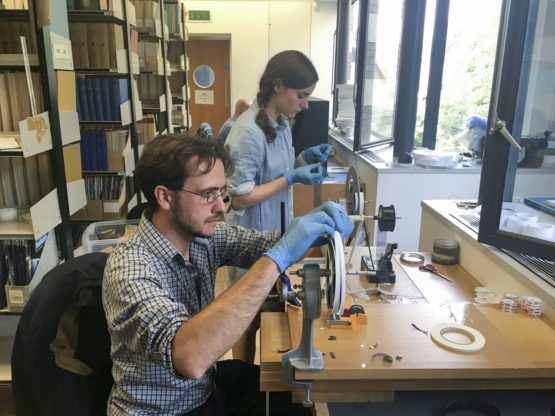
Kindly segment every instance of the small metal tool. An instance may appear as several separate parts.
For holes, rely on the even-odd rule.
[[[419,266],[419,270],[423,271],[427,271],[436,275],[450,282],[452,282],[452,279],[441,273],[437,271],[437,269],[431,264],[425,264],[427,265],[423,265]]]

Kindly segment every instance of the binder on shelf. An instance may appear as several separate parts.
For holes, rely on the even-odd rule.
[[[82,171],[86,171],[89,170],[88,157],[87,153],[85,149],[86,149],[88,145],[87,140],[88,139],[86,135],[84,130],[82,131],[81,132],[81,139],[80,143],[81,147],[80,151],[81,159],[81,163]]]
[[[4,200],[7,207],[13,207],[17,205],[17,200],[15,192],[15,186],[12,173],[11,166],[11,162],[9,158],[0,157],[0,174],[2,179],[1,183]]]
[[[112,115],[115,116],[115,120],[121,121],[122,117],[120,107],[121,103],[122,104],[129,100],[128,91],[128,80],[124,78],[110,78],[110,87],[111,105],[110,107]]]
[[[100,84],[101,82],[100,89],[101,87],[102,104],[104,120],[114,121],[116,119],[112,114],[110,102],[110,90],[109,79],[104,77],[105,78],[100,78]]]
[[[106,120],[104,113],[102,95],[100,78],[96,77],[91,78],[93,87],[93,94],[94,104],[96,116],[95,120]]]
[[[29,193],[30,203],[34,204],[40,200],[41,195],[39,173],[37,163],[37,157],[30,157],[28,158],[24,158],[25,169],[26,171],[27,182]]]
[[[40,252],[40,256],[34,273],[29,273],[32,277],[28,284],[22,285],[15,285],[9,284],[5,286],[5,290],[8,310],[11,312],[22,312],[27,301],[33,291],[40,282],[46,273],[58,264],[58,255],[56,243],[56,236],[54,231],[49,231],[46,235],[37,237],[33,243],[35,252]],[[44,240],[42,248],[40,248],[36,245],[42,240]],[[27,259],[22,259],[26,264],[28,269]]]
[[[89,164],[89,170],[94,171],[98,171],[97,154],[96,150],[97,146],[97,131],[90,131],[89,139],[87,143],[88,147],[87,148]]]
[[[78,99],[80,104],[81,116],[80,120],[91,120],[88,103],[86,85],[85,78],[77,78],[77,89]]]
[[[96,115],[96,110],[94,96],[94,87],[92,78],[84,78],[86,90],[86,94],[89,113],[90,118],[88,119],[91,120],[99,120],[97,113]]]
[[[99,171],[108,171],[108,158],[107,145],[106,132],[99,131],[97,137],[97,146],[96,150],[97,158],[97,166]]]
[[[99,50],[100,38],[100,32],[99,23],[87,23],[86,26],[86,32],[88,41],[87,45],[89,65],[90,68],[100,68],[100,54]]]

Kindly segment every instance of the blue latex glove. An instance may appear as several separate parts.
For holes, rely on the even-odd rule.
[[[289,292],[291,292],[293,290],[291,285],[289,277],[285,274],[283,272],[280,276],[281,281],[285,284]],[[295,298],[288,300],[289,303],[295,306],[300,307],[301,307],[301,305],[299,301]]]
[[[326,162],[328,157],[332,150],[332,146],[328,144],[321,144],[319,145],[313,146],[304,150],[303,155],[305,162],[309,164]]]
[[[287,181],[290,186],[294,183],[299,183],[311,185],[323,179],[323,166],[319,163],[315,163],[317,164],[313,164],[286,171],[283,175]]]
[[[308,248],[312,246],[314,242],[318,240],[321,234],[326,234],[330,237],[333,237],[334,231],[337,226],[343,227],[342,234],[349,235],[353,228],[352,222],[345,211],[336,204],[329,202],[301,217],[296,218],[291,224],[278,242],[264,254],[274,260],[282,273],[289,266],[301,258]]]
[[[312,211],[315,212],[323,211],[332,218],[335,224],[335,228],[340,234],[342,238],[349,236],[352,232],[354,228],[354,223],[349,217],[347,213],[341,206],[341,205],[331,201],[326,202]],[[322,245],[327,244],[328,240],[326,237],[319,236],[313,243],[311,247],[321,246]]]

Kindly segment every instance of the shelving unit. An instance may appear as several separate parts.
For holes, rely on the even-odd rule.
[[[71,212],[80,208],[83,203],[84,188],[82,179],[67,178],[68,166],[64,156],[71,153],[79,141],[77,115],[65,98],[71,95],[71,87],[64,91],[65,97],[58,98],[58,93],[65,80],[72,77],[73,64],[68,41],[63,35],[67,30],[67,21],[60,17],[66,12],[57,5],[54,14],[53,5],[36,9],[37,1],[30,1],[28,10],[0,10],[0,25],[15,21],[29,24],[29,30],[23,30],[26,34],[26,42],[32,55],[31,69],[40,69],[40,83],[34,83],[27,78],[27,87],[32,86],[34,93],[20,89],[21,83],[1,85],[0,110],[2,117],[2,130],[13,130],[1,133],[5,137],[14,137],[22,150],[0,151],[2,176],[1,183],[3,193],[0,199],[0,206],[15,208],[18,216],[12,221],[0,223],[0,239],[2,243],[2,258],[7,268],[8,284],[6,288],[9,310],[3,309],[1,313],[21,311],[30,293],[45,273],[57,264],[60,258],[69,259],[73,257],[73,248],[69,218]],[[24,58],[16,44],[12,42],[12,50],[0,57],[2,69],[22,73]],[[30,269],[30,258],[40,251],[33,274]],[[16,76],[5,74],[4,80]],[[39,101],[38,108],[34,101]]]
[[[170,4],[177,5],[180,16],[180,22],[177,35],[170,34],[168,47],[170,66],[170,75],[169,79],[172,98],[172,122],[174,129],[188,131],[190,126],[190,122],[188,101],[189,97],[187,83],[187,61],[188,63],[186,52],[187,30],[185,23],[186,11],[183,5],[174,0],[165,0],[165,4]]]
[[[174,99],[172,95],[172,85],[177,77],[181,77],[181,86],[186,84],[185,71],[185,42],[184,7],[181,2],[166,0],[132,0],[138,10],[137,27],[139,31],[139,50],[143,51],[141,57],[141,73],[138,85],[142,93],[144,114],[150,114],[155,123],[157,133],[172,132],[176,129],[182,130],[188,126],[187,107],[182,113],[181,119],[177,124],[173,114]],[[169,61],[175,48],[181,49],[182,62]],[[187,104],[181,93],[181,103]],[[158,95],[153,95],[151,91],[157,91]],[[169,15],[169,22],[165,21]],[[153,44],[157,44],[155,49]]]
[[[108,150],[112,130],[127,130],[128,138],[119,152],[119,170],[106,171],[109,165],[101,167],[101,170],[84,170],[83,174],[88,182],[87,190],[88,200],[87,207],[74,215],[71,220],[81,222],[84,227],[89,222],[113,218],[113,212],[105,211],[103,207],[113,205],[111,200],[97,200],[95,195],[100,195],[97,189],[91,193],[95,183],[107,183],[103,179],[96,181],[96,177],[101,178],[110,175],[116,178],[123,176],[125,183],[116,199],[121,206],[121,215],[133,206],[127,206],[132,201],[140,202],[140,195],[135,196],[134,190],[138,189],[136,179],[132,174],[140,153],[138,140],[137,121],[142,119],[142,106],[138,98],[135,76],[138,72],[138,55],[136,49],[136,22],[134,6],[128,0],[121,0],[110,3],[114,10],[73,10],[68,12],[68,19],[74,30],[70,30],[75,51],[85,42],[86,55],[81,48],[78,52],[82,57],[76,70],[79,78],[78,85],[82,92],[81,109],[86,101],[88,110],[95,108],[94,117],[90,114],[81,114],[80,125],[82,131],[93,131],[100,132],[99,140],[90,143],[82,149],[83,162],[88,158],[96,159],[100,151],[103,162],[107,163],[111,155]],[[91,96],[89,89],[93,89],[92,93],[99,102],[82,99],[84,95]],[[118,95],[120,117],[117,113],[117,103],[110,102]],[[125,80],[125,91],[120,90],[123,84],[119,80]],[[112,193],[113,189],[104,190],[104,194]],[[111,111],[106,111],[107,106],[111,107]]]
[[[143,30],[143,24],[136,19],[134,0],[115,0],[109,2],[111,10],[66,10],[64,1],[51,1],[47,7],[39,0],[31,0],[28,10],[0,10],[0,26],[7,21],[17,23],[13,32],[20,31],[34,35],[27,37],[28,62],[32,72],[40,74],[33,87],[40,111],[25,110],[14,125],[22,130],[13,134],[19,141],[21,149],[0,150],[0,167],[6,164],[2,160],[18,159],[16,163],[25,166],[28,161],[37,159],[34,179],[25,171],[21,176],[28,176],[32,184],[40,183],[40,197],[28,203],[11,199],[9,204],[0,196],[0,208],[16,206],[19,215],[26,213],[27,223],[16,220],[0,223],[0,240],[45,241],[50,263],[41,259],[39,263],[40,270],[48,271],[62,259],[72,259],[75,238],[90,221],[108,219],[79,217],[87,205],[85,180],[92,175],[102,181],[111,176],[124,177],[124,190],[117,202],[131,208],[142,201],[134,171],[143,145],[158,134],[176,129],[187,130],[189,126],[185,43],[186,39],[185,12],[182,2],[167,0],[179,15],[172,14],[171,31],[165,21],[165,0],[151,0],[156,6],[158,17],[153,21],[152,31]],[[105,132],[129,132],[117,167],[102,171],[83,170],[82,151],[85,144],[80,133],[87,130]],[[114,79],[127,79],[126,101],[118,104],[121,117],[112,117],[112,103],[109,111],[102,101],[102,120],[84,117],[79,98],[79,80],[92,79],[93,87]],[[143,103],[139,100],[138,78],[141,74],[139,70],[138,41],[155,37],[159,43],[160,58],[155,71],[145,71],[144,75],[154,75],[159,78],[162,93],[157,102]],[[14,38],[5,50],[0,38],[0,71],[24,73],[25,69],[23,56],[17,48]],[[82,54],[90,51],[79,42],[88,41],[88,31],[92,31],[91,40],[107,42],[111,54],[88,62]],[[172,107],[174,99],[179,100],[186,107],[181,122],[172,123]],[[170,74],[183,78],[178,97],[171,97]],[[179,61],[170,65],[168,52],[173,48],[180,48]],[[14,104],[3,100],[0,93],[0,113]],[[49,139],[28,141],[37,131]],[[48,16],[35,16],[35,10],[49,12]],[[25,85],[22,75],[18,75],[18,85]],[[16,95],[27,97],[27,90]],[[32,282],[39,281],[35,272]],[[106,32],[94,32],[104,27]],[[3,129],[0,123],[0,138]],[[1,309],[0,313],[11,313]]]

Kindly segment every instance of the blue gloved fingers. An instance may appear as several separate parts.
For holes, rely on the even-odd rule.
[[[286,171],[283,175],[287,181],[290,186],[294,183],[301,183],[311,185],[314,183],[323,179],[323,169],[322,164],[316,163],[310,165],[304,166],[291,170]]]
[[[302,257],[306,251],[321,234],[326,234],[332,237],[334,230],[334,222],[332,218],[324,212],[312,212],[302,217],[296,218],[291,224],[278,242],[264,254],[274,260],[281,272],[290,265]]]
[[[329,238],[322,236],[320,236],[315,239],[311,246],[312,247],[319,247],[324,245],[328,243],[329,239]]]
[[[303,157],[305,161],[309,164],[325,162],[330,154],[332,149],[331,145],[327,144],[319,144],[321,145],[316,145],[308,148],[303,151]]]
[[[335,224],[335,229],[337,229],[341,235],[342,239],[350,235],[354,228],[353,221],[349,217],[345,210],[338,204],[331,201],[330,200],[313,210],[313,212],[324,212],[332,218]]]
[[[320,161],[321,162],[326,162],[332,150],[332,146],[328,144],[321,144],[320,146],[320,150],[322,155]]]
[[[311,165],[312,167],[310,170],[309,181],[311,182],[307,183],[311,185],[313,184],[322,180],[323,180],[323,177],[324,173],[322,164],[318,163],[315,164],[309,165],[308,164],[309,168]]]

